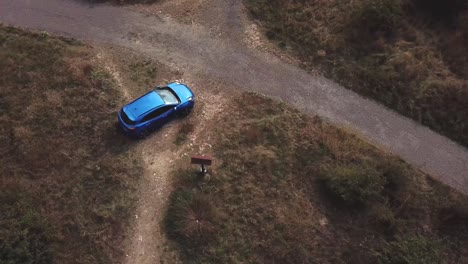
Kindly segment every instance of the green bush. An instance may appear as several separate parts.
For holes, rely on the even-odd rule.
[[[390,160],[386,160],[380,161],[378,165],[378,169],[386,180],[386,190],[392,194],[394,194],[402,190],[407,187],[410,183],[412,177],[411,173],[411,169],[408,164],[392,159]]]
[[[412,236],[400,237],[396,240],[385,245],[381,252],[377,253],[379,261],[379,263],[384,264],[438,264],[444,263],[442,259],[442,245],[440,241],[435,241],[430,238],[418,235],[410,235]]]
[[[390,231],[395,227],[397,223],[397,218],[396,220],[395,213],[385,204],[377,204],[373,205],[370,211],[369,215],[371,223],[372,223],[378,227],[382,228],[386,231]]]
[[[322,168],[320,177],[322,180],[327,191],[334,196],[338,197],[347,204],[366,204],[368,201],[382,198],[382,194],[386,181],[384,177],[373,167],[366,165],[334,165]]]

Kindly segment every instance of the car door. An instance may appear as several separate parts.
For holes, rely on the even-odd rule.
[[[144,126],[147,128],[156,128],[164,124],[167,120],[169,115],[173,108],[173,106],[164,106],[157,109],[146,115],[144,119],[141,121],[146,124]]]
[[[162,125],[170,120],[174,112],[174,107],[176,106],[170,105],[160,108],[161,112],[159,116],[157,122],[160,124],[158,125]]]

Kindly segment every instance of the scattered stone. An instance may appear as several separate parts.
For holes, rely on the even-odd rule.
[[[327,55],[325,50],[319,50],[317,53],[317,55],[321,57],[325,57]]]

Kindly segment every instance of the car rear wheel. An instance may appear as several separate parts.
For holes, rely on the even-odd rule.
[[[114,125],[115,131],[120,132],[122,132],[123,131],[121,127],[119,122],[114,122]]]
[[[139,133],[138,136],[139,139],[143,139],[147,137],[150,133],[149,129],[145,129]]]

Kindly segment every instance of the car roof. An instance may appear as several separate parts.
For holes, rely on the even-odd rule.
[[[165,103],[162,99],[155,91],[152,91],[148,93],[135,100],[129,104],[125,106],[124,105],[124,110],[127,114],[129,118],[135,121],[142,115],[147,112],[155,108],[165,105]]]

